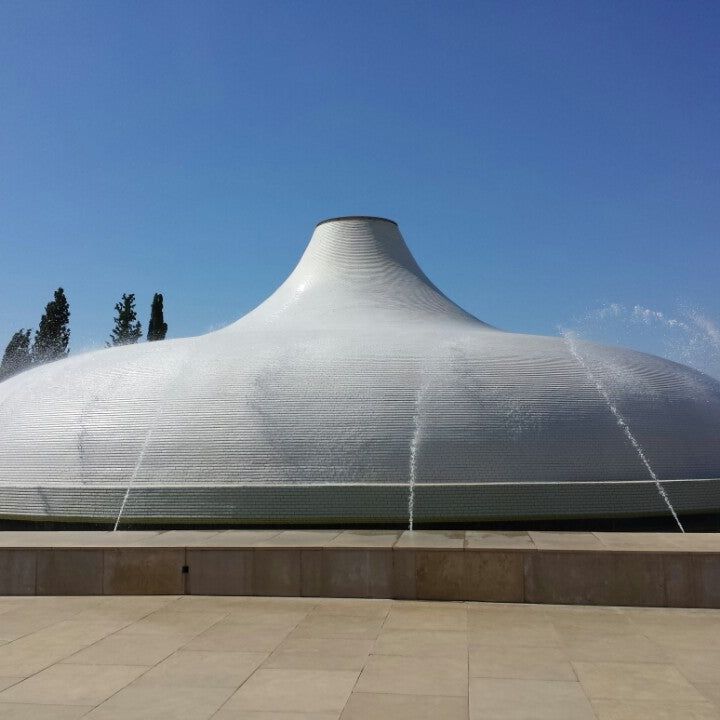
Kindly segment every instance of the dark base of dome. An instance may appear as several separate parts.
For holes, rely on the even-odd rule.
[[[122,514],[121,528],[158,527],[319,527],[406,527],[408,523],[409,491],[408,485],[303,485],[277,484],[269,485],[132,487]],[[419,484],[414,489],[414,527],[451,527],[498,529],[619,529],[667,530],[677,527],[655,484],[646,482],[586,483],[540,483],[475,485]],[[0,525],[7,527],[38,523],[67,528],[71,526],[103,528],[114,525],[128,489],[120,487],[74,486],[22,487],[4,486],[0,502]],[[687,529],[718,530],[720,514],[720,479],[664,481],[663,486],[677,513],[686,521]]]
[[[520,520],[461,522],[415,522],[415,530],[451,530],[455,529],[512,532],[523,531],[575,532],[677,532],[677,525],[672,517],[650,516],[635,517],[538,520]],[[299,526],[284,522],[255,523],[251,525],[242,521],[217,523],[213,522],[200,523],[196,522],[122,522],[120,530],[169,530],[290,529]],[[113,530],[114,522],[48,520],[42,519],[0,519],[0,531],[24,530],[37,531]],[[684,529],[688,533],[720,532],[720,511],[710,513],[688,514],[679,515]],[[378,529],[407,530],[407,522],[397,523],[343,523],[348,527],[363,530]],[[307,530],[338,529],[338,523],[308,523],[301,526]]]

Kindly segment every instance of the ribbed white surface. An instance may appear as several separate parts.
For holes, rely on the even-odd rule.
[[[87,487],[86,511],[53,506],[52,516],[104,515],[130,481],[134,491],[171,485],[177,488],[171,509],[153,508],[154,517],[177,517],[184,488],[277,483],[408,483],[410,445],[417,426],[416,483],[464,484],[495,482],[647,480],[647,472],[595,388],[561,339],[499,332],[469,315],[437,290],[417,266],[394,222],[357,217],[319,224],[296,270],[266,302],[228,328],[200,337],[101,350],[34,369],[0,384],[0,488],[7,488],[5,507],[0,491],[0,515],[45,515],[41,488]],[[720,477],[720,383],[683,366],[645,354],[577,342],[578,350],[626,419],[661,479]],[[212,493],[188,493],[199,517],[212,517]],[[562,512],[572,514],[572,485],[568,493]],[[236,507],[232,515],[242,521],[243,507]],[[19,508],[26,487],[28,507]]]

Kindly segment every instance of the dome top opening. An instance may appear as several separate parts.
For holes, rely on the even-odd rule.
[[[397,222],[390,219],[376,216],[354,215],[343,216],[328,218],[317,223],[315,227],[329,223],[347,221],[355,221],[360,220],[386,222],[397,226]]]

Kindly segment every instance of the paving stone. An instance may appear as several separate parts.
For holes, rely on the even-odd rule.
[[[582,550],[598,550],[602,549],[602,543],[594,533],[588,532],[555,532],[551,531],[535,532],[531,531],[528,533],[531,538],[535,547],[539,550],[563,550],[567,551]]]
[[[308,610],[285,610],[281,608],[264,609],[252,606],[231,609],[219,624],[221,625],[232,624],[251,625],[259,627],[265,627],[291,630],[309,616]]]
[[[163,609],[161,609],[127,626],[121,633],[128,635],[156,635],[168,637],[175,636],[190,639],[198,635],[219,622],[225,617],[226,613],[202,612],[195,612],[177,613]]]
[[[697,649],[666,650],[667,654],[673,663],[688,680],[693,683],[709,683],[720,682],[720,649],[710,649],[695,648]]]
[[[535,549],[535,545],[528,532],[522,531],[507,531],[503,532],[495,531],[467,531],[465,534],[465,549],[496,549],[531,550]]]
[[[221,652],[180,650],[161,662],[144,674],[138,683],[188,687],[224,687],[237,688],[251,675],[266,658],[268,654],[261,652]]]
[[[321,548],[326,546],[341,534],[341,530],[285,530],[267,539],[258,542],[257,547],[295,548],[300,547],[306,547]]]
[[[551,622],[541,617],[521,620],[513,617],[486,617],[481,620],[476,616],[469,616],[469,622],[468,635],[470,644],[492,646],[549,647],[560,647],[564,644]]]
[[[185,638],[175,635],[163,636],[144,634],[134,634],[128,633],[110,635],[66,658],[62,662],[66,664],[101,665],[137,665],[152,666],[160,662],[177,650],[186,642]]]
[[[372,655],[361,675],[356,688],[356,692],[432,695],[466,696],[468,689],[467,659],[444,658],[440,661],[436,658],[424,658],[401,656]]]
[[[98,599],[96,604],[74,615],[72,619],[76,621],[86,621],[90,622],[105,621],[117,621],[120,626],[128,625],[164,608],[174,607],[177,599],[171,596],[107,596]]]
[[[468,707],[466,698],[447,696],[413,695],[400,695],[385,693],[359,693],[355,692],[351,696],[341,716],[341,720],[468,720]]]
[[[345,705],[358,677],[358,672],[287,669],[264,669],[256,671],[230,699],[224,709],[226,713],[235,712],[238,718],[240,712],[245,710],[277,712],[334,713],[339,714]]]
[[[0,690],[3,690],[12,686],[20,682],[25,678],[22,677],[0,677]]]
[[[611,550],[630,551],[638,551],[643,550],[657,552],[665,550],[675,550],[679,547],[672,534],[668,533],[622,532],[597,532],[593,533],[599,540],[603,548]]]
[[[283,712],[249,711],[239,711],[222,707],[217,714],[212,716],[212,720],[338,720],[338,712],[326,713]]]
[[[595,720],[595,714],[579,683],[557,681],[481,678],[470,678],[470,720],[559,720]]]
[[[341,547],[356,548],[392,548],[399,538],[402,533],[401,531],[371,530],[345,530],[327,544],[327,548]]]
[[[708,702],[695,703],[688,705],[681,705],[664,701],[660,702],[646,701],[616,700],[603,699],[591,701],[598,720],[718,720],[720,713],[717,707]]]
[[[86,715],[87,712],[92,709],[92,706],[69,706],[26,703],[0,703],[0,716],[4,720],[77,720]]]
[[[459,720],[468,717],[487,720],[537,719],[662,720],[720,720],[720,611],[709,609],[639,608],[465,602],[401,601],[338,598],[176,596],[32,597],[0,598],[0,630],[13,638],[0,645],[0,718],[74,719],[79,715],[102,720],[206,720],[336,720],[425,718]],[[322,554],[326,550],[310,547],[301,551]],[[442,549],[419,552],[456,552]]]
[[[436,549],[453,549],[462,550],[465,542],[465,534],[463,531],[423,530],[419,531],[404,531],[393,547],[397,548]]]
[[[563,638],[562,647],[569,658],[574,661],[612,661],[635,662],[668,662],[669,656],[665,649],[650,640],[643,635],[629,633],[625,635],[609,634],[604,634],[600,628],[594,632],[589,630],[570,636],[566,634]]]
[[[234,651],[247,652],[270,652],[287,637],[290,631],[288,627],[275,627],[259,626],[252,624],[244,625],[235,623],[231,624],[217,625],[201,633],[185,645],[185,649],[192,650],[230,652]]]
[[[59,664],[51,667],[5,690],[0,693],[0,716],[3,702],[69,705],[97,705],[130,683],[146,671],[146,667],[113,665],[97,666],[71,665]]]
[[[131,684],[84,716],[90,720],[209,720],[234,691],[229,688],[187,687],[173,687],[171,692],[166,686],[154,685]]]
[[[285,669],[289,668],[329,670],[353,670],[360,671],[365,665],[369,655],[373,648],[373,640],[351,640],[342,638],[289,638],[282,642],[263,664],[263,669]]]
[[[462,603],[440,603],[420,602],[418,603],[396,603],[392,606],[385,625],[385,629],[429,629],[463,631],[467,630],[467,622],[468,614],[467,605]]]
[[[703,701],[703,696],[680,672],[675,666],[669,664],[651,663],[602,662],[596,663],[574,662],[573,667],[588,696],[592,699],[610,699],[661,702],[665,700],[677,704],[691,704]]]
[[[281,530],[226,530],[214,534],[203,539],[197,544],[206,547],[235,548],[245,547],[246,548],[253,547],[263,541],[268,540],[280,534]]]
[[[379,634],[383,624],[383,619],[374,617],[349,615],[349,616],[312,614],[296,626],[291,636],[298,638],[305,637],[363,639],[375,639]]]
[[[436,630],[389,630],[382,632],[375,643],[374,654],[379,655],[389,655],[419,657],[454,658],[463,659],[467,658],[468,648],[467,634],[463,632]]]
[[[706,618],[699,615],[673,615],[669,614],[658,618],[647,618],[637,615],[633,615],[633,621],[637,629],[644,635],[658,645],[669,650],[707,648],[720,647],[720,613]]]
[[[212,540],[221,531],[215,530],[210,530],[206,531],[198,530],[174,530],[170,531],[163,531],[147,539],[142,542],[143,547],[160,547],[183,548],[204,544]]]
[[[719,714],[720,712],[720,684],[716,682],[710,683],[695,683],[695,687],[699,690],[702,695],[717,706]]]
[[[0,676],[28,676],[54,664],[101,639],[115,630],[115,623],[87,623],[71,621],[63,621],[44,628],[0,647]]]
[[[311,611],[311,614],[321,614],[325,615],[332,614],[362,616],[369,616],[385,618],[393,605],[392,601],[383,599],[378,599],[372,600],[368,599],[336,598],[330,599],[322,598],[318,598],[317,603]]]
[[[469,651],[469,677],[480,677],[514,679],[577,681],[576,675],[565,652],[561,648],[543,647],[491,646],[471,645]]]

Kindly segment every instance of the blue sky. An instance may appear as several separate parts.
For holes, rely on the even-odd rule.
[[[145,330],[153,291],[164,292],[170,337],[195,335],[231,322],[265,298],[291,271],[318,219],[345,214],[371,214],[395,218],[420,263],[434,282],[475,315],[506,330],[550,334],[615,303],[633,318],[635,305],[669,317],[692,310],[712,324],[720,318],[720,4],[689,2],[256,2],[4,2],[0,3],[0,346],[20,327],[35,327],[55,287],[64,286],[71,304],[72,351],[103,345],[112,327],[113,306],[123,292],[135,292]],[[663,352],[660,339],[620,333],[603,322],[580,322],[591,335]]]

